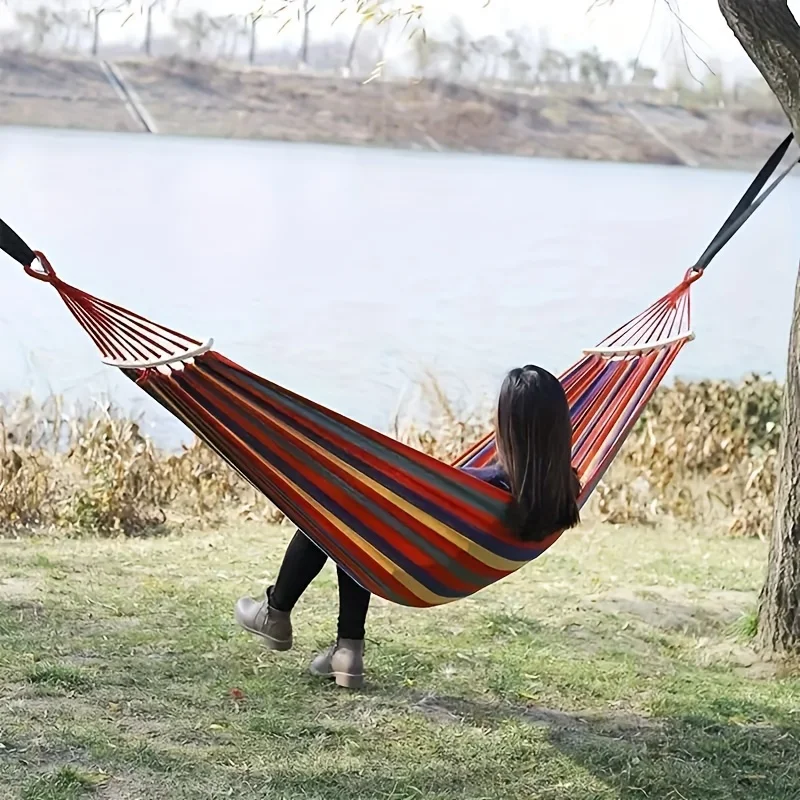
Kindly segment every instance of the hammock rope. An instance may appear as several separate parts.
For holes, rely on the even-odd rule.
[[[391,601],[408,606],[429,607],[466,597],[505,577],[544,552],[560,537],[560,531],[540,542],[521,542],[506,528],[509,494],[462,471],[459,466],[485,466],[497,457],[493,433],[484,437],[450,466],[254,374],[213,350],[213,340],[199,341],[65,283],[56,274],[45,255],[28,247],[13,230],[0,220],[0,248],[23,266],[29,275],[54,287],[71,313],[99,349],[105,363],[115,366],[181,421],[279,509],[366,589]],[[791,136],[782,143],[758,175],[702,256],[677,286],[585,353],[561,378],[570,406],[573,429],[573,463],[582,482],[581,505],[588,499],[683,347],[692,340],[690,291],[711,260],[788,173],[793,164],[760,193],[788,150]]]

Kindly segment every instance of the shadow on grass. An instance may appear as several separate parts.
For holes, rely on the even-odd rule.
[[[378,705],[362,706],[358,695],[333,693],[327,705],[331,719],[291,715],[291,705],[260,710],[238,729],[186,742],[174,732],[144,741],[145,733],[130,731],[127,738],[100,732],[69,741],[86,763],[105,765],[108,774],[145,776],[173,790],[175,799],[225,795],[229,791],[240,797],[377,798],[469,798],[547,796],[556,800],[594,800],[598,798],[704,800],[797,800],[800,783],[800,727],[788,713],[767,705],[722,697],[709,700],[697,712],[679,707],[654,718],[609,709],[583,713],[536,706],[399,692],[383,699],[396,710],[398,700],[412,716],[419,715],[431,724],[416,725],[384,711],[381,693],[369,693]],[[363,739],[393,734],[410,740],[383,750],[386,762],[376,760],[375,747]],[[18,750],[29,764],[36,761],[31,741],[6,742],[7,756]],[[31,798],[50,786],[47,781],[30,778]],[[372,730],[360,732],[364,713],[374,714]],[[534,781],[545,781],[546,794],[531,794]],[[324,689],[315,698],[326,702]],[[42,794],[50,800],[63,796]]]
[[[441,721],[489,728],[511,723],[539,726],[546,732],[548,742],[573,762],[601,780],[621,798],[671,798],[691,800],[797,800],[800,784],[800,726],[770,707],[739,701],[714,700],[705,714],[679,713],[653,718],[612,711],[581,714],[540,707],[477,702],[452,697],[420,698],[412,707]],[[708,712],[736,718],[736,722],[710,716]],[[780,724],[766,722],[778,717]]]

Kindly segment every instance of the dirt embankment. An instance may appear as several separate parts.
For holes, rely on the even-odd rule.
[[[751,168],[760,163],[788,131],[780,115],[741,109],[688,109],[620,97],[606,99],[533,94],[529,92],[468,87],[439,82],[399,83],[377,81],[367,84],[345,78],[169,60],[123,60],[116,63],[124,82],[134,93],[161,134],[323,142],[583,159]],[[46,126],[112,131],[141,131],[141,124],[128,110],[97,61],[8,53],[0,55],[0,124]]]

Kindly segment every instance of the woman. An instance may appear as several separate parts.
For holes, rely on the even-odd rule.
[[[558,379],[542,368],[529,365],[509,372],[500,389],[495,426],[498,459],[494,465],[480,469],[464,468],[476,477],[510,492],[513,498],[510,508],[510,527],[523,541],[539,541],[558,531],[573,527],[580,521],[577,499],[580,489],[579,481],[571,465],[572,430],[567,399]],[[324,565],[327,556],[298,529],[289,545],[275,584],[267,589],[264,600],[243,597],[236,603],[235,620],[246,630],[261,637],[269,649],[284,651],[292,647],[291,612],[299,598]],[[312,661],[311,674],[334,679],[338,685],[356,688],[363,684],[364,627],[371,595],[341,569],[337,568],[339,599],[338,637],[336,643]]]

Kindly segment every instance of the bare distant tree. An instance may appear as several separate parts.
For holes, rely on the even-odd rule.
[[[375,0],[375,2],[369,4],[368,8],[363,14],[361,6],[357,7],[359,15],[359,20],[350,41],[344,66],[342,71],[344,75],[349,77],[352,73],[358,46],[362,39],[362,35],[368,23],[371,23],[379,27],[386,24],[387,33],[389,27],[388,23],[389,19],[381,10],[386,0]]]
[[[381,25],[382,31],[378,33],[378,61],[382,64],[386,61],[386,54],[390,38],[393,31],[392,20],[389,21]],[[421,36],[416,37],[417,38],[425,38]]]
[[[39,6],[34,12],[17,12],[15,16],[18,24],[22,30],[24,38],[29,41],[32,48],[38,51],[44,46],[45,42],[56,26],[57,22],[54,14],[46,6]]]
[[[529,82],[533,67],[527,57],[526,49],[527,43],[526,39],[523,33],[519,31],[509,30],[506,35],[509,42],[508,46],[503,53],[503,58],[507,61],[509,79],[516,84],[525,84]]]
[[[246,16],[245,23],[248,29],[249,38],[248,43],[248,63],[252,66],[255,62],[258,44],[257,37],[257,29],[262,17],[261,12],[256,12]]]
[[[165,13],[167,4],[166,0],[148,0],[144,8],[145,18],[145,30],[143,46],[144,51],[147,56],[152,56],[153,30],[153,22],[154,12],[158,9]]]
[[[468,33],[460,18],[456,17],[450,21],[450,27],[454,33],[448,43],[449,66],[452,79],[456,81],[462,80],[468,67],[475,56],[475,51]]]
[[[180,41],[185,44],[192,55],[197,56],[201,54],[212,33],[212,26],[208,17],[203,12],[199,11],[189,17],[177,16],[173,18],[173,24]]]
[[[721,107],[725,105],[725,85],[723,77],[723,69],[722,62],[717,58],[708,61],[709,75],[703,80],[702,93],[713,103]]]
[[[310,16],[315,6],[310,5],[310,0],[302,0],[302,36],[299,57],[299,62],[301,66],[308,67],[309,61]]]
[[[496,36],[488,35],[474,42],[475,51],[479,54],[482,59],[482,77],[487,80],[493,81],[497,80],[499,73],[499,69],[503,56],[503,49],[502,44]]]
[[[413,67],[414,74],[422,78],[431,78],[437,73],[449,54],[450,48],[447,43],[434,39],[430,36],[416,35],[413,40]]]
[[[615,61],[609,60],[605,62],[608,78],[608,83],[612,85],[619,86],[624,83],[623,69],[621,65]]]
[[[96,57],[98,55],[100,46],[100,20],[103,15],[108,12],[108,8],[102,5],[92,6],[89,10],[89,15],[92,22],[92,39],[91,54]]]
[[[348,49],[346,61],[343,69],[343,73],[346,77],[350,77],[352,73],[357,47],[367,21],[366,17],[362,16],[360,18],[350,42]]]
[[[547,82],[568,82],[571,80],[572,60],[560,51],[551,47],[546,47],[539,62],[539,72],[543,80]]]
[[[85,34],[91,30],[91,24],[84,11],[66,7],[53,15],[54,19],[61,32],[60,44],[65,51],[74,51],[79,49]]]
[[[639,63],[638,59],[633,59],[628,65],[631,72],[631,76],[630,80],[632,84],[641,86],[652,87],[657,76],[657,70],[645,66]]]
[[[589,86],[594,82],[600,59],[595,49],[591,51],[581,51],[578,55],[577,59],[579,80],[584,85]]]
[[[247,25],[242,25],[240,19],[236,16],[230,16],[225,22],[223,28],[224,54],[230,60],[236,59],[239,51],[239,43],[241,38],[247,36],[248,30]]]
[[[213,39],[216,57],[222,59],[234,59],[237,51],[239,39],[246,30],[246,25],[243,29],[240,17],[232,15],[217,17],[208,17],[209,33],[208,38]]]
[[[613,82],[613,78],[618,70],[618,65],[612,60],[598,58],[595,65],[595,77],[598,88],[604,90],[608,88],[609,84]]]

